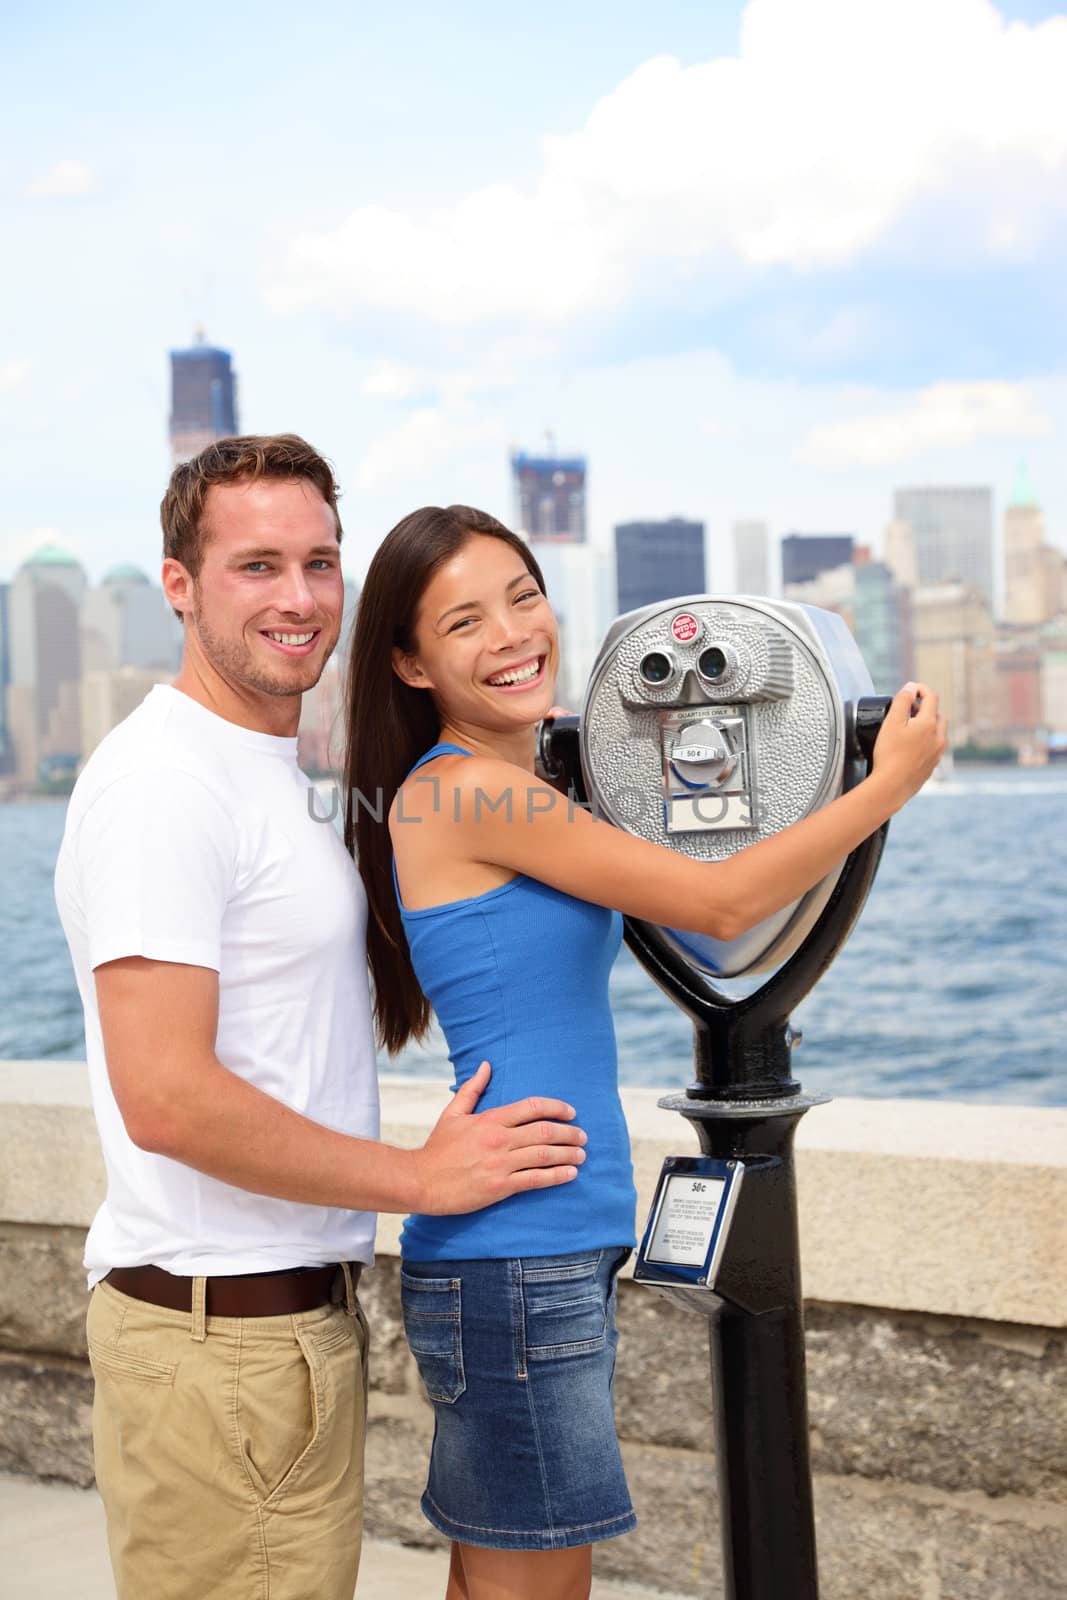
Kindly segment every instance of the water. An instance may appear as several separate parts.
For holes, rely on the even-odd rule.
[[[805,1036],[794,1067],[806,1088],[837,1094],[1067,1105],[1067,772],[976,769],[924,790],[893,822],[882,866],[857,929],[830,971],[793,1017]],[[43,802],[0,807],[0,935],[5,961],[0,976],[0,1057],[76,1059],[84,1054],[81,1012],[51,894],[51,876],[65,816],[62,804]],[[612,977],[622,1082],[634,1085],[683,1085],[690,1074],[691,1034],[687,1020],[658,992],[624,949]],[[425,1049],[409,1050],[383,1070],[405,1074],[446,1075],[449,1069],[438,1037]]]
[[[0,806],[0,961],[0,1059],[84,1059],[85,1049],[82,1010],[54,900],[52,880],[65,820],[65,804],[53,800]]]

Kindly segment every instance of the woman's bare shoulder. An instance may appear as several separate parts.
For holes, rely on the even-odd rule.
[[[452,752],[443,752],[410,773],[400,785],[389,811],[389,826],[392,834],[397,824],[418,821],[431,822],[443,813],[442,796],[465,791],[467,784],[465,774],[474,764],[481,767],[507,764],[494,762],[491,758],[463,755]]]

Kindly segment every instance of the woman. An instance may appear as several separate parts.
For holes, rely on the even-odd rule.
[[[634,1522],[612,1418],[615,1278],[634,1241],[634,1197],[626,1127],[620,1106],[607,984],[624,914],[729,940],[799,897],[898,809],[928,778],[945,746],[945,725],[931,691],[910,684],[893,701],[866,781],[813,816],[719,864],[703,863],[627,834],[549,794],[534,773],[536,730],[552,706],[558,662],[557,628],[532,551],[495,519],[469,507],[418,510],[395,527],[375,554],[362,592],[351,660],[347,827],[373,911],[368,945],[381,1041],[392,1052],[425,1032],[433,1005],[446,1035],[458,1083],[482,1074],[484,1108],[534,1092],[570,1100],[589,1143],[538,1175],[542,1191],[518,1194],[474,1215],[409,1217],[402,1238],[402,1295],[406,1331],[437,1419],[423,1512],[454,1543],[447,1600],[586,1600],[593,1542],[628,1531]]]

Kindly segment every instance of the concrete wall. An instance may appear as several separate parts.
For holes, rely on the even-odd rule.
[[[998,1600],[1024,1589],[1030,1600],[1062,1598],[1067,1570],[1067,1111],[909,1102],[841,1101],[810,1113],[800,1126],[798,1155],[813,1448],[823,1600]],[[0,1064],[0,1469],[88,1484],[92,1475],[89,1433],[91,1382],[85,1357],[81,1241],[104,1184],[81,1064]],[[597,1547],[597,1569],[705,1597],[722,1595],[704,1323],[624,1281],[619,1306],[618,1424],[642,1526],[635,1534]],[[432,1420],[402,1339],[397,1292],[396,1219],[382,1219],[379,1268],[363,1280],[376,1345],[368,1460],[368,1528],[374,1535],[427,1545],[437,1541],[417,1507]],[[665,1155],[692,1149],[692,1134],[674,1115],[658,1111],[652,1090],[625,1093],[643,1208]],[[390,1083],[384,1095],[385,1138],[400,1145],[419,1144],[445,1096],[441,1084]]]

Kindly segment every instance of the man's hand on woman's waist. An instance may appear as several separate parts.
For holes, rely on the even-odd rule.
[[[490,1063],[482,1062],[476,1073],[458,1089],[421,1150],[413,1152],[421,1194],[416,1210],[425,1215],[465,1214],[526,1190],[551,1187],[574,1180],[585,1155],[586,1133],[572,1124],[576,1109],[563,1101],[535,1096],[479,1113],[475,1105],[490,1081]]]

